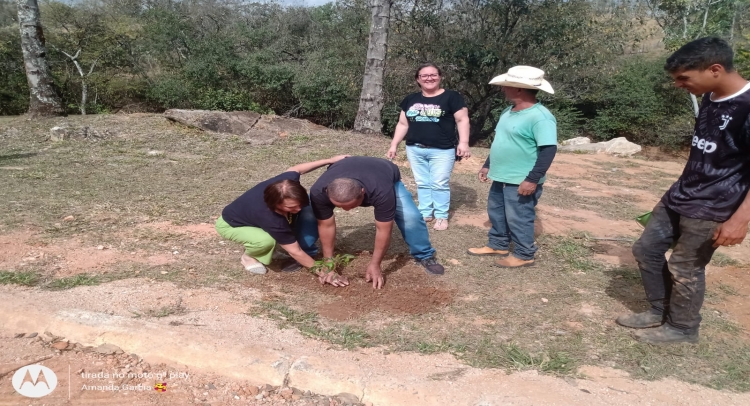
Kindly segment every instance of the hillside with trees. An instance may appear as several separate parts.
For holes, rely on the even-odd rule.
[[[353,129],[360,108],[366,64],[379,59],[367,51],[372,21],[387,19],[385,37],[380,37],[382,88],[381,133],[390,134],[399,115],[398,104],[405,95],[416,90],[413,68],[426,61],[437,63],[445,72],[444,86],[463,93],[471,114],[473,143],[488,138],[504,103],[497,88],[486,83],[513,65],[526,64],[544,68],[557,93],[542,100],[559,119],[561,139],[585,134],[600,141],[623,135],[635,142],[675,147],[686,140],[692,125],[692,103],[684,91],[673,88],[662,64],[670,51],[695,38],[712,34],[728,39],[736,51],[739,70],[750,75],[750,0],[545,0],[430,0],[390,1],[384,9],[381,0],[341,0],[314,8],[234,0],[84,0],[69,2],[39,0],[49,68],[64,109],[71,115],[121,112],[157,112],[172,108],[246,110],[298,117],[335,128]],[[0,115],[25,114],[29,108],[29,94],[19,29],[19,1],[0,0]]]

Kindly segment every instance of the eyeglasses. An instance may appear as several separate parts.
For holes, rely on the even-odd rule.
[[[422,75],[417,76],[421,79],[432,79],[437,78],[440,76],[437,74],[426,74]]]

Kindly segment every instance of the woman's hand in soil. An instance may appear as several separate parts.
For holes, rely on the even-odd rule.
[[[323,273],[319,274],[319,281],[322,285],[329,284],[336,287],[342,287],[350,285],[346,277],[339,275],[335,272],[329,272],[327,273]]]
[[[366,282],[373,282],[373,289],[381,289],[384,284],[384,278],[379,264],[370,263],[367,268],[366,273]]]

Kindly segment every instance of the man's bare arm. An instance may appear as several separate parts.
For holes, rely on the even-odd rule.
[[[330,218],[325,220],[318,220],[318,225],[319,237],[321,244],[323,252],[324,257],[328,258],[333,257],[335,242],[336,230],[335,215]]]
[[[376,231],[375,244],[371,261],[368,265],[366,272],[366,281],[373,283],[373,288],[378,289],[382,288],[384,284],[384,278],[382,274],[381,263],[389,247],[391,235],[394,221],[384,222],[376,221]]]
[[[382,222],[376,221],[376,233],[374,250],[371,262],[380,265],[385,254],[389,248],[392,230],[394,222],[393,221],[387,222]]]

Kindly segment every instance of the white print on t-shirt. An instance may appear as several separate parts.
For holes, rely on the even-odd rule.
[[[720,130],[724,130],[732,119],[732,117],[728,115],[723,114],[722,117],[721,117],[724,122],[723,123],[719,128]]]
[[[406,113],[406,116],[413,119],[414,121],[421,122],[427,121],[432,122],[439,122],[440,117],[443,115],[443,112],[439,105],[429,104],[416,103],[410,107]]]
[[[714,152],[717,148],[717,144],[713,142],[709,142],[704,139],[700,139],[696,136],[694,136],[692,142],[692,146],[697,146],[697,148],[704,151],[704,155],[706,153],[710,153]]]

